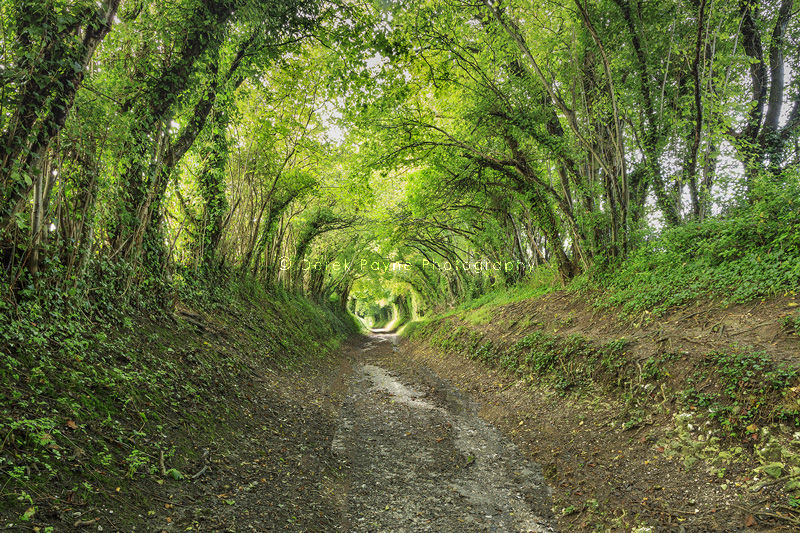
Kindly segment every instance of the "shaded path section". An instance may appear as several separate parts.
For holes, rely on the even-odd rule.
[[[388,350],[393,335],[371,336],[359,359],[373,361],[357,364],[348,395],[341,408],[339,423],[331,449],[348,467],[348,483],[344,514],[344,529],[354,531],[425,531],[448,532],[475,531],[553,531],[548,518],[550,493],[537,466],[521,456],[516,447],[502,436],[499,431],[479,418],[475,406],[431,373],[429,379],[413,381],[390,373],[380,366],[379,354]]]

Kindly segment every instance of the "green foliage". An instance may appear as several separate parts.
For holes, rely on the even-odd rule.
[[[800,196],[800,185],[795,177],[781,189],[773,189],[758,202],[734,210],[725,217],[713,218],[669,229],[647,240],[624,261],[608,263],[575,284],[574,288],[602,288],[605,292],[598,302],[602,305],[621,305],[626,312],[633,313],[649,310],[655,314],[697,298],[722,296],[726,302],[741,302],[795,290],[800,282],[800,212],[797,207]]]
[[[776,363],[766,352],[737,351],[727,352],[713,352],[706,355],[702,365],[695,374],[693,387],[682,392],[682,398],[688,405],[707,409],[711,417],[734,435],[743,434],[749,424],[779,421],[800,425],[800,406],[790,388],[796,385],[800,376],[800,366],[793,364]]]
[[[784,316],[781,320],[781,324],[784,330],[795,335],[800,335],[800,314],[796,313]]]
[[[748,72],[754,55],[734,43],[761,41],[747,31],[797,33],[796,16],[784,28],[772,10],[748,12],[755,24],[737,24],[744,14],[733,4],[717,5],[702,22],[694,6],[668,2],[634,14],[629,6],[603,3],[576,9],[514,1],[499,11],[489,4],[464,5],[447,0],[415,4],[361,3],[329,7],[315,1],[297,0],[276,4],[239,0],[122,3],[118,14],[104,12],[116,2],[33,1],[3,4],[1,132],[5,141],[0,168],[0,261],[14,302],[51,287],[72,292],[74,301],[111,312],[117,303],[168,308],[191,278],[246,272],[276,286],[347,308],[351,289],[373,282],[392,284],[390,297],[415,295],[415,311],[503,303],[533,296],[594,266],[593,282],[608,287],[629,310],[662,309],[702,294],[730,292],[732,301],[742,301],[797,284],[797,157],[791,158],[796,120],[770,134],[755,122],[733,133],[748,108],[771,110],[774,103],[752,101]],[[337,272],[327,266],[333,261],[374,255],[411,266],[401,274]],[[698,24],[713,29],[702,36],[716,44],[691,66]],[[565,107],[559,89],[578,86],[584,98]],[[463,266],[485,261],[514,267],[475,272]],[[744,176],[722,163],[733,157],[743,165]],[[492,313],[477,310],[470,320],[485,324]],[[551,277],[539,286],[528,278]],[[426,270],[425,263],[449,266]]]
[[[132,310],[121,307],[115,314],[95,309],[87,316],[69,300],[54,302],[45,310],[45,302],[34,298],[21,302],[16,309],[5,304],[0,315],[0,466],[0,512],[32,503],[17,501],[24,494],[41,494],[45,488],[65,485],[83,500],[96,498],[100,486],[112,491],[118,478],[160,475],[159,453],[175,445],[167,435],[169,420],[181,420],[199,433],[213,433],[226,418],[227,403],[242,396],[241,383],[252,379],[253,367],[300,368],[331,353],[356,328],[341,311],[314,304],[301,296],[281,290],[267,291],[262,283],[248,278],[228,280],[185,282],[178,290],[200,318],[186,319],[163,314],[148,318],[122,314]],[[170,461],[164,476],[181,482],[187,451],[179,455],[165,454]],[[197,333],[199,319],[236,337],[236,347],[216,337]],[[95,321],[96,313],[103,313],[104,320]]]

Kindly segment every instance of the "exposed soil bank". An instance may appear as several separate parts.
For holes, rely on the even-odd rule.
[[[795,333],[784,329],[782,318],[797,307],[793,296],[726,308],[714,302],[697,302],[659,318],[644,315],[623,320],[614,310],[600,311],[571,293],[558,293],[534,300],[470,312],[443,320],[439,328],[445,349],[421,339],[410,345],[396,365],[431,370],[483,404],[479,414],[508,434],[526,455],[540,464],[551,487],[560,530],[630,530],[641,526],[666,531],[797,530],[800,520],[793,504],[800,436],[792,418],[770,422],[770,413],[793,413],[795,378],[790,376],[781,389],[761,397],[759,365],[796,365],[800,351],[800,340]],[[557,391],[558,378],[590,360],[557,360],[549,377],[538,377],[526,369],[508,370],[503,354],[522,339],[539,331],[549,339],[577,339],[601,348],[612,342],[625,347],[618,354],[620,373],[598,373],[603,380]],[[740,370],[741,359],[721,360],[707,354],[757,353],[754,375],[735,384],[735,402],[722,378]],[[712,409],[733,405],[730,418],[743,415],[750,399],[758,422],[733,434],[710,415]],[[471,343],[480,351],[487,341],[498,356],[476,354],[466,348],[474,337],[482,340]],[[715,399],[710,408],[690,405],[699,396]],[[648,360],[659,362],[648,375]]]

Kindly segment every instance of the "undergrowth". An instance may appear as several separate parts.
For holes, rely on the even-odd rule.
[[[580,335],[565,337],[536,331],[510,344],[505,344],[463,324],[456,327],[446,318],[419,325],[412,333],[412,338],[423,339],[430,344],[447,352],[462,354],[469,358],[504,370],[510,373],[530,380],[547,381],[561,392],[584,390],[593,383],[601,381],[601,375],[606,380],[621,384],[632,368],[624,357],[626,340],[619,339],[598,347]]]
[[[188,465],[197,460],[195,442],[212,440],[236,416],[235,407],[246,395],[246,387],[268,369],[297,367],[330,353],[354,327],[349,318],[288,292],[265,290],[261,284],[246,280],[233,280],[207,290],[187,284],[179,288],[183,297],[176,313],[155,306],[149,313],[129,307],[88,306],[51,293],[0,307],[0,516],[6,521],[32,521],[42,500],[56,496],[68,504],[84,505],[110,493],[124,480],[128,483],[154,476],[180,482]],[[164,460],[171,468],[161,471]]]
[[[680,392],[682,399],[689,405],[707,410],[709,417],[717,422],[732,435],[740,434],[749,426],[753,432],[756,426],[766,423],[783,422],[800,427],[800,404],[795,388],[800,377],[800,368],[796,365],[788,365],[774,362],[767,353],[760,351],[744,351],[732,349],[725,351],[717,351],[706,354],[696,370],[688,379],[688,387]]]
[[[705,413],[731,436],[740,437],[762,425],[780,422],[800,428],[800,366],[777,363],[766,353],[732,346],[728,350],[711,352],[698,359],[688,359],[684,353],[666,353],[639,361],[628,355],[628,342],[622,338],[599,345],[579,335],[564,336],[537,330],[514,341],[501,341],[464,323],[445,318],[418,324],[409,336],[413,339],[423,340],[432,346],[446,352],[458,354],[505,371],[528,382],[548,386],[562,394],[573,393],[579,394],[597,389],[607,390],[625,401],[629,412],[635,413],[666,401],[668,392],[678,400],[682,408]],[[624,429],[636,427],[643,420],[634,417],[623,422]]]
[[[788,182],[783,189],[768,188],[756,203],[740,207],[725,215],[664,230],[660,234],[646,237],[639,247],[623,261],[605,262],[599,261],[594,270],[574,282],[570,288],[599,290],[598,304],[604,307],[620,305],[624,312],[631,313],[647,310],[657,315],[669,308],[695,299],[716,297],[730,303],[750,301],[757,298],[796,291],[800,283],[800,185]]]
[[[753,204],[744,203],[730,212],[639,236],[634,250],[622,259],[595,257],[591,268],[563,286],[552,266],[543,266],[534,270],[513,287],[497,289],[465,302],[439,316],[457,315],[474,324],[491,322],[494,307],[536,298],[560,289],[589,294],[597,306],[603,308],[615,307],[630,315],[647,310],[654,316],[658,316],[668,309],[697,299],[718,298],[724,303],[739,303],[779,294],[795,294],[800,284],[800,182],[788,181],[783,188],[767,187]],[[796,330],[800,320],[795,316],[786,320],[786,327]]]

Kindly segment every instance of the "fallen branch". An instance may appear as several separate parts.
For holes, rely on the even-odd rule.
[[[766,321],[757,325],[738,331],[731,334],[731,336],[739,335],[739,334],[747,332],[770,324],[773,321]]]
[[[753,513],[757,516],[773,518],[797,525],[800,525],[800,520],[793,516],[769,512],[767,511],[760,511],[760,510]]]
[[[676,318],[676,322],[678,322],[689,319],[690,318],[699,314],[705,310],[702,309],[700,310],[699,310],[684,316],[677,319]]]
[[[208,469],[209,468],[207,460],[209,454],[209,450],[205,448],[203,455],[203,460],[204,464],[203,466],[198,472],[191,476],[191,479],[196,479],[203,475]]]
[[[696,344],[704,345],[707,343],[703,341],[694,340],[684,336],[681,339],[688,342]]]
[[[201,469],[200,471],[190,477],[193,479],[197,479],[198,478],[206,472],[208,468],[208,465],[204,465]]]
[[[166,476],[166,471],[164,457],[163,450],[159,450],[159,463],[161,474],[162,476]]]

